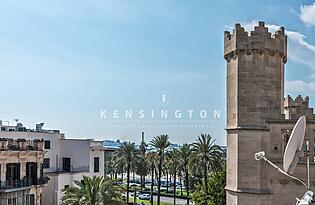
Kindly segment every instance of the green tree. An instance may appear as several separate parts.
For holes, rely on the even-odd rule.
[[[140,175],[141,183],[141,189],[145,188],[145,176],[149,173],[150,167],[147,157],[146,153],[147,151],[147,145],[144,140],[143,138],[142,141],[139,147],[139,148],[141,155],[141,156],[138,162],[137,161],[136,170],[136,174]]]
[[[154,148],[156,153],[157,153],[158,159],[158,187],[157,200],[157,204],[160,205],[160,198],[161,186],[162,168],[164,157],[165,153],[167,149],[170,145],[169,139],[168,135],[162,135],[155,137],[150,143],[150,145]]]
[[[215,140],[213,140],[209,134],[201,134],[201,137],[198,137],[197,141],[192,144],[192,152],[190,156],[190,160],[189,163],[191,167],[196,167],[195,165],[199,163],[201,163],[203,171],[203,177],[204,177],[203,181],[206,182],[208,181],[208,171],[217,171],[222,169],[222,164],[223,152],[221,148],[217,145],[215,144]],[[205,204],[208,204],[208,200],[209,196],[208,191],[208,183],[205,183],[205,191],[204,195],[205,199]]]
[[[150,200],[150,204],[153,205],[153,194],[154,178],[155,166],[157,158],[157,157],[156,153],[152,152],[148,152],[146,155],[147,160],[150,165],[151,179],[151,183],[150,192],[151,196]]]
[[[75,181],[75,186],[70,187],[63,190],[64,195],[61,200],[63,205],[102,205],[109,204],[106,202],[111,202],[111,204],[116,205],[123,204],[121,199],[122,191],[119,187],[115,186],[109,178],[105,177],[100,177],[94,176],[91,178],[83,175],[83,182]]]
[[[187,204],[189,204],[189,186],[190,188],[189,181],[189,169],[188,165],[191,153],[191,148],[189,144],[182,144],[184,145],[180,147],[179,150],[180,165],[181,169],[184,173],[185,178],[184,183],[186,188],[187,194]]]
[[[125,163],[127,166],[127,185],[126,187],[127,191],[127,195],[126,197],[128,203],[129,201],[129,195],[130,185],[129,187],[130,181],[130,173],[132,166],[136,164],[139,159],[140,153],[138,149],[136,148],[135,143],[126,142],[122,144],[119,149],[114,152],[113,157],[114,162],[120,164]]]
[[[102,201],[103,205],[120,205],[125,204],[122,198],[122,196],[125,191],[125,189],[121,186],[117,184],[117,181],[113,181],[106,179],[108,180],[104,180],[104,183],[102,187],[101,192]]]
[[[173,204],[176,205],[176,182],[177,174],[179,170],[180,159],[179,152],[177,149],[172,149],[167,155],[167,156],[169,160],[170,168],[170,172],[172,173],[173,177],[173,187],[174,191],[173,196]]]
[[[223,171],[212,172],[209,177],[208,183],[208,190],[209,198],[208,202],[206,202],[204,197],[206,190],[206,188],[205,183],[203,183],[197,187],[195,191],[192,195],[192,199],[195,203],[197,205],[206,205],[204,204],[211,205],[225,205],[226,203],[226,194],[225,190],[226,182],[226,170],[221,170]]]

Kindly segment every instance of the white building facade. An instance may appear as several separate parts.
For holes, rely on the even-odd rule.
[[[26,140],[43,139],[44,141],[44,150],[45,152],[43,166],[43,171],[49,178],[48,184],[43,187],[42,198],[42,203],[46,205],[58,205],[63,195],[62,190],[70,186],[73,186],[75,180],[79,181],[83,180],[83,176],[104,176],[104,152],[103,143],[99,141],[95,141],[91,139],[65,139],[65,135],[58,130],[46,130],[42,129],[43,123],[37,125],[35,130],[33,129],[27,129],[20,123],[14,126],[3,125],[0,120],[0,138],[8,138],[17,139],[21,138]]]

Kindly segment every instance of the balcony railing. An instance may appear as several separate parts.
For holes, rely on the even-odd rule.
[[[13,180],[5,181],[0,183],[0,189],[13,189],[27,187],[32,186],[32,179],[30,178],[25,178],[21,180]]]
[[[55,172],[62,173],[76,173],[85,172],[89,172],[89,166],[76,167],[70,166],[70,171],[66,171],[65,169],[61,168],[55,169],[54,173]]]
[[[36,180],[37,179],[28,178],[26,177],[20,180],[11,180],[0,182],[0,189],[6,189],[4,190],[11,189],[15,189],[29,187],[35,185],[43,185],[48,183],[49,179],[47,176],[42,176],[44,177],[41,177]]]

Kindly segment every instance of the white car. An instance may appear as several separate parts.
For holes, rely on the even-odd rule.
[[[144,200],[150,200],[150,194],[141,194],[140,196],[139,194],[139,199]]]

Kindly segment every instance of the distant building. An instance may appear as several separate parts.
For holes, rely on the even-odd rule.
[[[48,177],[44,176],[43,172],[44,150],[44,141],[35,139],[27,141],[24,139],[18,139],[14,140],[11,138],[0,138],[0,205],[41,205],[43,200],[42,195],[43,187],[48,181]]]
[[[43,188],[42,201],[44,205],[58,205],[63,195],[62,191],[63,189],[73,185],[75,180],[82,181],[83,175],[88,176],[104,176],[104,148],[102,142],[89,139],[65,139],[65,135],[58,130],[47,130],[43,129],[43,123],[37,124],[35,129],[26,129],[20,122],[15,126],[3,125],[0,120],[0,138],[24,139],[28,140],[43,139],[43,143],[45,154],[42,160],[43,168],[43,173],[47,174],[49,178],[48,184]],[[1,151],[0,153],[0,160],[1,158]]]

